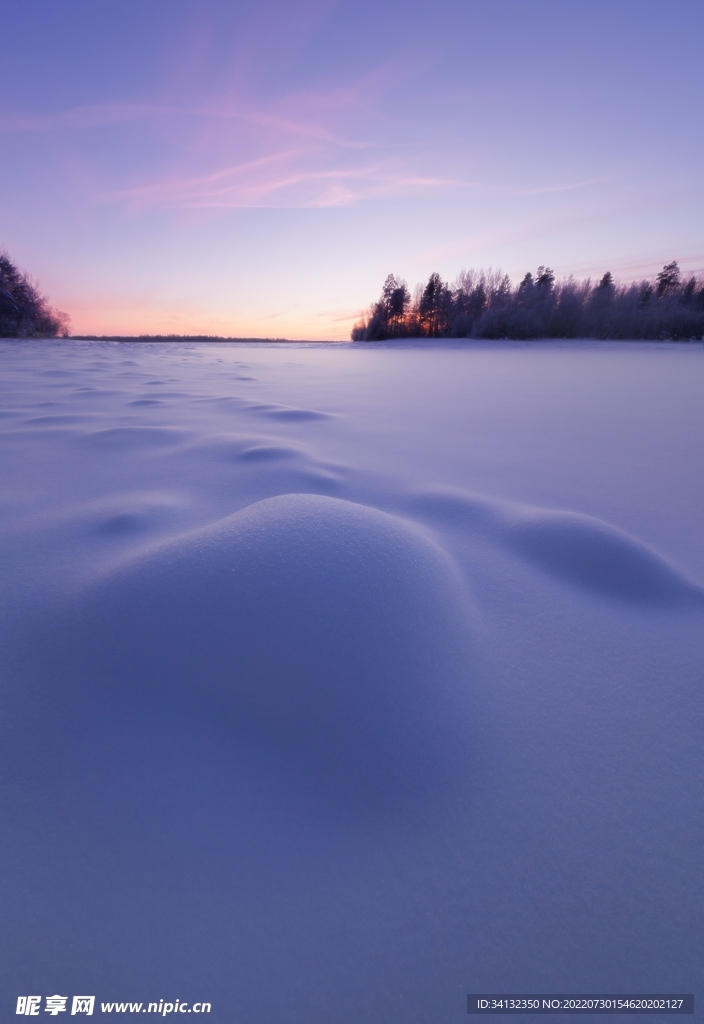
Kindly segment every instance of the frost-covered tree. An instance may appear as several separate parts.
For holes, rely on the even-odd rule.
[[[70,319],[68,315],[52,308],[25,271],[21,272],[6,252],[2,251],[0,255],[0,337],[55,337],[59,335],[68,336]]]
[[[649,280],[619,285],[608,270],[595,285],[589,280],[578,282],[571,278],[557,283],[553,269],[541,264],[535,274],[527,272],[515,288],[501,271],[463,270],[451,287],[435,272],[426,283],[417,285],[411,300],[405,284],[391,274],[385,282],[380,300],[372,306],[366,318],[356,325],[352,335],[355,340],[373,340],[390,337],[468,337],[494,339],[560,338],[583,337],[626,339],[701,339],[704,335],[704,281],[693,277],[683,285],[677,261],[666,264],[653,282]]]

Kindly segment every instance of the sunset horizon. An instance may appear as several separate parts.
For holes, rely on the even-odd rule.
[[[390,272],[415,284],[437,271],[447,281],[468,268],[502,269],[515,283],[539,264],[551,265],[558,279],[613,276],[625,282],[653,276],[667,261],[678,260],[684,274],[704,273],[700,184],[701,138],[686,127],[698,123],[701,94],[695,52],[697,4],[682,0],[667,9],[650,2],[637,8],[600,1],[578,9],[547,0],[529,7],[518,0],[410,10],[404,5],[268,4],[172,3],[165,23],[160,4],[72,2],[68,10],[34,0],[5,10],[1,49],[5,71],[0,123],[5,155],[0,173],[0,244],[70,318],[75,334],[206,334],[343,340]]]

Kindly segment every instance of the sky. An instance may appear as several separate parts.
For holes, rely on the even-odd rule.
[[[71,315],[74,334],[171,333],[342,340],[392,272],[412,285],[436,271],[451,281],[462,268],[500,268],[515,281],[542,263],[561,277],[612,274],[624,282],[652,275],[674,258],[686,272],[704,272],[702,0],[462,0],[349,2],[273,0],[4,0],[0,12],[0,247],[33,276],[53,304]]]

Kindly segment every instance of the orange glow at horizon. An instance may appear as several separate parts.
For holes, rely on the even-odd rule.
[[[360,317],[360,312],[332,311],[328,314],[302,312],[298,315],[284,314],[276,316],[238,316],[228,312],[210,313],[200,308],[178,308],[170,309],[146,303],[125,304],[113,301],[102,304],[98,302],[67,304],[64,309],[71,317],[70,331],[73,336],[89,335],[110,336],[174,335],[243,338],[282,339],[294,341],[348,341],[353,324]]]

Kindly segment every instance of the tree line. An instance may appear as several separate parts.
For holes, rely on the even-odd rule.
[[[412,296],[404,280],[388,275],[379,298],[350,333],[353,341],[371,341],[405,337],[503,339],[562,338],[701,340],[704,334],[704,280],[693,277],[683,280],[677,260],[665,265],[655,279],[619,285],[609,271],[597,282],[569,279],[557,283],[552,269],[541,265],[534,276],[529,271],[515,288],[501,271],[463,270],[452,285],[442,280],[438,273],[431,274],[426,284],[417,286]]]
[[[0,337],[15,338],[68,336],[70,319],[68,315],[52,308],[49,304],[47,298],[41,294],[26,272],[21,271],[5,252],[0,252]]]

